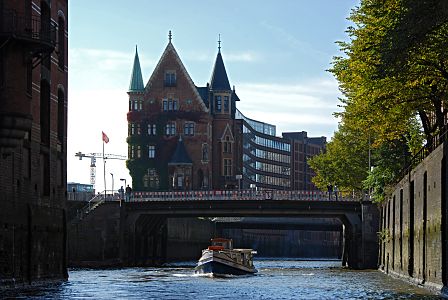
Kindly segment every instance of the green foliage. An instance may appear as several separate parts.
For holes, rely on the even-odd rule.
[[[338,42],[342,55],[334,58],[330,71],[337,79],[343,96],[340,100],[344,110],[336,115],[341,118],[340,126],[332,140],[328,143],[326,152],[312,159],[309,163],[318,175],[313,180],[318,187],[323,188],[330,182],[347,189],[370,189],[376,201],[384,199],[386,185],[395,180],[410,154],[414,154],[421,148],[423,139],[429,141],[443,130],[448,106],[448,34],[448,2],[444,0],[361,0],[360,6],[353,9],[349,19],[354,24],[347,29],[349,42]],[[369,148],[371,155],[371,165],[376,167],[369,173]]]
[[[379,240],[383,242],[387,242],[391,240],[391,236],[390,231],[386,228],[383,229],[377,233],[378,235]]]

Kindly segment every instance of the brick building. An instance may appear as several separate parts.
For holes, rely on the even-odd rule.
[[[279,189],[315,189],[310,180],[312,174],[306,163],[306,159],[322,151],[325,146],[325,137],[317,138],[307,138],[306,132],[288,133],[282,137],[276,137],[275,126],[247,118],[237,109],[236,104],[240,100],[234,89],[231,88],[219,46],[210,81],[206,86],[200,87],[196,86],[190,77],[172,43],[170,32],[169,41],[148,82],[144,86],[137,48],[135,55],[129,90],[128,135],[128,165],[134,190],[178,190],[223,189],[249,188],[253,184],[260,188]],[[299,156],[306,165],[299,164]],[[302,155],[298,155],[297,151],[303,151]]]
[[[28,283],[48,279],[59,279],[67,277],[66,262],[66,221],[65,204],[66,200],[67,90],[67,24],[68,0],[43,0],[39,1],[25,0],[23,1],[0,1],[0,170],[0,271],[0,285],[11,283]]]

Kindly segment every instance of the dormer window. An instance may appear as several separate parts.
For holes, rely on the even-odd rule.
[[[165,73],[164,86],[168,87],[172,87],[176,86],[176,75],[175,71],[166,71]]]

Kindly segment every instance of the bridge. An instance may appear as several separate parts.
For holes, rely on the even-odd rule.
[[[134,266],[145,265],[157,258],[162,263],[166,249],[166,233],[164,227],[167,218],[192,217],[270,217],[274,218],[291,217],[338,218],[343,225],[344,246],[343,251],[343,265],[356,269],[377,268],[378,240],[377,236],[378,226],[378,211],[376,205],[368,201],[356,201],[353,196],[341,195],[329,197],[328,193],[318,192],[292,191],[248,191],[196,191],[174,192],[136,192],[121,204],[121,228],[120,249],[121,260],[127,265]]]

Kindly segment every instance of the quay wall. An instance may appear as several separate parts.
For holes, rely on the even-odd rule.
[[[444,240],[446,244],[446,211],[446,194],[445,190],[447,177],[446,170],[446,144],[438,147],[394,186],[386,201],[381,204],[379,264],[379,269],[388,274],[400,277],[415,283],[423,285],[431,289],[440,291],[446,283],[446,258]]]

